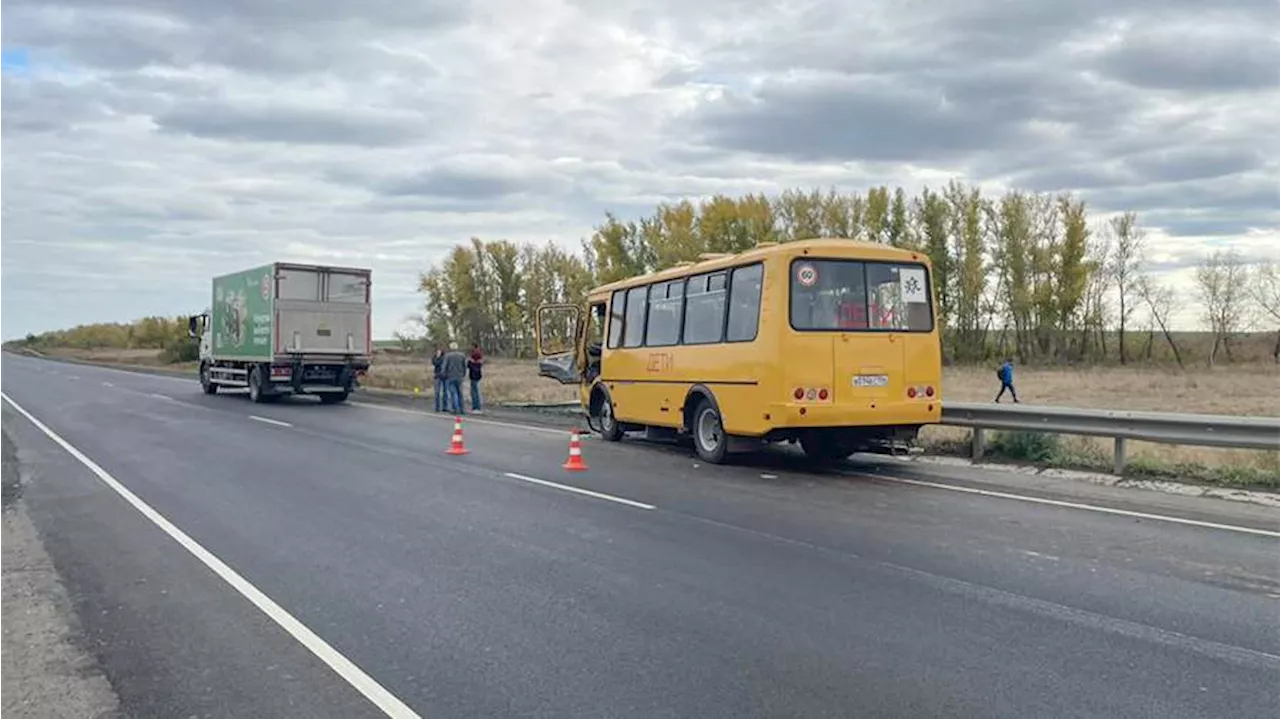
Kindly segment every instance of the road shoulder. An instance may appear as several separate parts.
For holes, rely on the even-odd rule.
[[[20,498],[22,477],[16,449],[7,432],[3,433],[3,477],[5,500],[0,548],[2,562],[3,670],[2,675],[3,701],[0,711],[4,716],[77,717],[114,717],[119,715],[118,698],[95,659],[81,646],[79,625],[67,593]]]

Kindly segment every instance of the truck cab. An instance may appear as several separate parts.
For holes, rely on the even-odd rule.
[[[205,308],[204,312],[188,317],[188,336],[199,341],[199,360],[203,362],[211,358],[212,350],[211,336],[207,331],[210,314],[210,308]]]

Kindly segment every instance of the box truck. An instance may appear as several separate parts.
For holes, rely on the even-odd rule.
[[[371,330],[371,270],[290,263],[275,263],[212,279],[212,305],[203,313],[189,318],[189,335],[199,339],[199,379],[205,394],[216,394],[220,388],[247,388],[250,399],[257,403],[271,402],[287,394],[316,394],[324,404],[345,402],[359,378],[368,370],[372,353]]]

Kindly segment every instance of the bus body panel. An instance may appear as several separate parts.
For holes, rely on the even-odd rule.
[[[711,389],[725,414],[726,432],[764,432],[764,425],[758,422],[741,426],[737,423],[757,414],[729,410],[761,403],[760,364],[754,349],[758,341],[754,343],[736,343],[727,345],[639,348],[643,351],[605,351],[603,379],[613,398],[615,415],[624,422],[680,429],[682,425],[685,399],[694,386],[702,385]]]

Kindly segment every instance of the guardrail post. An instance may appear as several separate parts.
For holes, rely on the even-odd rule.
[[[1114,441],[1114,474],[1119,475],[1124,475],[1126,439],[1122,437],[1116,437]]]
[[[972,459],[976,461],[982,459],[985,453],[985,428],[975,427],[972,431],[972,438],[971,453]]]

